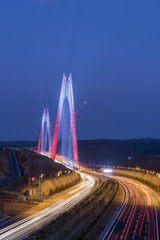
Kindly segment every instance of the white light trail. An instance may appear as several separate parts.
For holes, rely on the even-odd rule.
[[[91,176],[87,175],[83,173],[80,173],[82,178],[85,179],[85,183],[84,181],[80,184],[77,185],[77,189],[75,187],[76,193],[65,200],[52,205],[37,213],[33,215],[15,223],[7,227],[0,230],[0,240],[4,239],[7,240],[13,240],[22,238],[26,236],[32,232],[41,228],[48,223],[53,220],[60,214],[66,211],[71,208],[90,193],[91,192],[95,182],[95,178]]]

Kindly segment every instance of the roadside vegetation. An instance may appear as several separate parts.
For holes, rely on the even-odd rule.
[[[46,198],[64,190],[71,187],[75,185],[81,181],[80,175],[76,172],[68,169],[63,165],[55,162],[49,158],[45,156],[39,155],[36,153],[27,149],[22,149],[21,151],[17,151],[16,155],[21,172],[21,176],[18,178],[1,187],[0,188],[0,218],[3,218],[10,214],[15,215],[21,213],[21,212],[38,204],[41,196],[42,201]],[[9,172],[8,155],[8,150],[0,149],[0,162],[4,170],[7,168]],[[2,174],[1,175],[2,171],[0,171],[0,179],[4,178]],[[41,188],[41,194],[39,193]],[[6,168],[4,166],[6,163]],[[6,171],[6,176],[8,174]]]
[[[119,166],[119,169],[113,169],[113,175],[123,176],[126,177],[134,179],[139,181],[147,185],[152,188],[158,192],[160,192],[160,180],[159,173],[156,173],[156,172],[138,168],[120,168]]]
[[[47,240],[56,239],[68,239],[66,240],[73,239],[97,239],[101,232],[99,232],[97,228],[97,224],[99,224],[99,220],[105,215],[107,214],[108,209],[112,202],[119,188],[119,184],[112,180],[108,180],[99,179],[97,182],[97,186],[95,190],[83,200],[79,204],[75,205],[72,209],[64,213],[38,231],[32,234],[25,239],[49,239]]]
[[[31,191],[35,190],[36,194],[34,195],[30,195],[30,201],[28,205],[28,196],[26,197],[26,201],[23,201],[22,196],[22,194],[18,194],[12,195],[14,194],[8,194],[4,193],[0,194],[0,218],[4,217],[8,214],[13,214],[15,215],[19,213],[24,210],[28,209],[28,207],[32,207],[38,204],[39,202],[40,191],[39,190],[39,184],[40,183],[36,182],[31,184]],[[79,183],[81,179],[80,175],[77,173],[73,171],[69,171],[69,174],[65,175],[61,173],[61,176],[58,177],[58,176],[51,179],[44,180],[41,184],[41,192],[42,200],[57,193],[62,191],[75,185]]]
[[[48,179],[42,182],[41,191],[42,191],[42,195],[44,198],[47,197],[51,196],[56,193],[60,192],[73,186],[79,183],[81,179],[80,174],[74,171],[65,171],[64,173],[60,172],[61,176],[58,176],[51,179]],[[39,192],[39,189],[37,189],[38,191],[36,192]]]

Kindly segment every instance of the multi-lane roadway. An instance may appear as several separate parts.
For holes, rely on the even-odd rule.
[[[34,231],[38,230],[39,229],[43,226],[47,224],[54,219],[60,214],[66,211],[71,208],[89,194],[93,189],[95,185],[95,179],[97,178],[81,173],[81,176],[83,180],[81,183],[70,189],[63,192],[57,196],[57,200],[54,204],[35,214],[23,219],[0,230],[0,240],[9,240],[22,239]]]
[[[115,179],[121,184],[124,190],[124,199],[120,207],[102,233],[99,240],[105,240],[103,239],[112,240],[129,240],[136,239],[143,240],[141,239],[148,240],[159,240],[159,224],[160,210],[159,212],[160,207],[159,196],[153,191],[148,187],[135,180],[130,179],[122,177],[112,177]]]
[[[8,183],[21,176],[21,171],[20,173],[19,165],[17,159],[15,155],[16,151],[15,150],[11,150],[9,153],[10,170],[10,174],[8,178],[5,179],[0,182],[0,186],[6,185]]]
[[[99,238],[99,240],[141,240],[159,240],[160,214],[160,198],[158,194],[148,187],[139,182],[135,180],[122,177],[110,176],[120,183],[124,191],[124,198],[119,208],[102,233]],[[43,226],[47,224],[54,219],[60,214],[74,206],[74,205],[80,201],[92,191],[95,185],[95,177],[87,174],[81,173],[83,181],[69,190],[64,191],[57,196],[57,200],[54,204],[35,214],[14,223],[0,230],[0,240],[22,239],[34,231],[39,229]]]

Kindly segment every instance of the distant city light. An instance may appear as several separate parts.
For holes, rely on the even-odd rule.
[[[111,173],[112,171],[112,169],[104,169],[103,172],[106,173]]]

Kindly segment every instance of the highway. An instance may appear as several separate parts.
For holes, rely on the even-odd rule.
[[[70,189],[59,194],[59,201],[39,212],[33,215],[8,226],[0,230],[0,239],[7,240],[23,239],[23,238],[28,236],[28,235],[36,230],[40,229],[43,226],[47,224],[54,219],[60,214],[70,209],[71,208],[89,194],[90,194],[93,189],[95,185],[95,180],[96,178],[83,173],[80,173],[83,180],[81,183]]]
[[[10,169],[10,175],[9,177],[5,179],[0,182],[0,186],[2,186],[15,179],[20,177],[21,174],[20,171],[16,156],[15,157],[15,152],[17,151],[13,150],[9,152]]]
[[[124,190],[124,199],[120,207],[116,213],[106,227],[99,238],[99,240],[128,240],[133,239],[138,240],[136,239],[143,240],[141,239],[148,240],[159,240],[159,225],[160,213],[159,209],[160,207],[159,196],[151,189],[145,185],[135,180],[123,177],[118,177],[112,176],[112,178],[116,179],[122,186]]]

